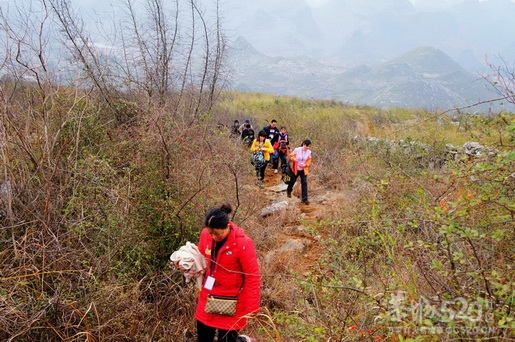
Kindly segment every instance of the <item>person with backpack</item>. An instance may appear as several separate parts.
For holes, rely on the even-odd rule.
[[[232,205],[223,203],[219,208],[213,208],[206,215],[204,221],[204,227],[200,235],[198,250],[206,260],[205,276],[195,312],[195,318],[197,322],[197,342],[214,342],[216,333],[218,342],[254,342],[257,340],[245,335],[239,335],[239,331],[246,326],[248,317],[255,315],[260,310],[260,298],[261,276],[254,241],[247,236],[244,230],[230,220],[229,215],[232,211]]]
[[[287,165],[288,164],[289,146],[289,137],[287,133],[287,129],[286,126],[282,126],[280,129],[276,150],[278,151],[279,160],[281,161],[281,170],[283,170],[286,164]]]
[[[242,132],[245,128],[247,124],[250,125],[251,130],[254,130],[254,128],[251,123],[249,119],[245,119],[243,124],[240,126],[239,130]]]
[[[271,159],[271,163],[273,170],[274,168],[274,173],[278,173],[279,155],[276,147],[277,147],[278,140],[279,134],[279,130],[277,126],[277,122],[275,119],[271,120],[270,124],[264,127],[263,130],[266,132],[267,136],[271,143],[274,148],[274,151]]]
[[[239,137],[241,136],[241,132],[240,127],[239,120],[235,119],[233,125],[231,128],[231,132],[230,136],[234,138],[235,137]]]
[[[301,195],[302,203],[309,205],[308,194],[308,188],[307,177],[309,173],[309,167],[312,161],[311,150],[311,141],[307,139],[303,141],[301,146],[296,148],[290,153],[289,157],[290,163],[290,167],[292,172],[291,179],[289,183],[286,191],[287,193],[287,197],[291,198],[291,194],[295,183],[299,175],[301,179]]]
[[[257,138],[253,142],[250,150],[253,154],[253,161],[256,172],[257,179],[256,184],[259,186],[263,186],[263,183],[265,175],[266,166],[270,160],[270,156],[274,151],[273,147],[269,139],[267,139],[267,133],[262,129],[258,134]],[[262,158],[259,160],[254,158],[259,156]]]
[[[270,124],[264,127],[263,130],[264,131],[266,132],[267,137],[273,145],[274,143],[278,141],[279,131],[279,130],[277,127],[277,122],[274,118],[273,120],[271,120]]]
[[[243,144],[247,146],[248,147],[250,147],[253,142],[255,138],[254,134],[254,130],[251,127],[250,123],[246,123],[248,124],[245,124],[245,128],[242,132],[241,137]]]

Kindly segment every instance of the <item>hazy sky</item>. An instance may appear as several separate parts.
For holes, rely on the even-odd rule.
[[[70,0],[76,6],[83,8],[94,7],[103,7],[110,4],[119,2],[119,0]],[[430,5],[431,7],[438,6],[438,4],[443,4],[448,2],[453,3],[465,1],[466,0],[408,0],[414,4],[422,4],[426,6]],[[331,0],[305,0],[308,5],[315,7],[322,5],[330,1]],[[0,0],[0,4],[5,3],[15,3],[21,0]],[[478,0],[481,2],[489,0]],[[515,3],[515,0],[511,1]]]
[[[325,3],[329,1],[330,0],[306,0],[306,2],[310,5],[314,6],[318,6]]]
[[[316,6],[314,7],[319,6],[330,1],[331,0],[304,0],[309,4],[307,5]],[[409,0],[413,3],[414,3],[418,0]]]
[[[328,2],[329,0],[304,0],[310,5],[316,7]],[[408,0],[411,2],[415,4],[425,1],[423,0]],[[455,0],[443,0],[443,1],[447,2],[451,1],[456,2]],[[479,0],[480,2],[487,1],[489,0]],[[514,2],[515,2],[514,0],[511,1]]]
[[[82,7],[85,7],[89,5],[87,4],[97,5],[100,3],[106,4],[107,3],[114,2],[110,0],[103,1],[93,0],[72,0],[72,3],[74,3]],[[328,2],[329,0],[305,0],[308,4],[309,5],[316,7]],[[430,0],[429,1],[436,2],[454,2],[465,1],[463,0]],[[429,0],[409,0],[410,2],[415,3],[426,2]],[[0,0],[0,4],[3,3],[12,3],[16,1],[11,0]],[[487,0],[479,0],[480,2],[485,1],[489,1]],[[515,0],[512,0],[512,2],[515,2]]]

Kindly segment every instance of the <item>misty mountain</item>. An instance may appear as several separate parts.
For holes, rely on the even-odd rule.
[[[511,33],[515,32],[515,4],[509,0],[492,0],[486,1],[472,0],[452,1],[418,0],[415,5],[407,0],[331,0],[318,7],[309,7],[303,0],[265,1],[256,2],[248,1],[226,0],[222,9],[224,16],[224,24],[230,36],[236,39],[241,36],[259,51],[268,56],[296,57],[301,56],[314,58],[321,62],[348,67],[364,63],[373,65],[390,59],[421,46],[434,46],[448,55],[468,70],[474,72],[487,70],[485,59],[495,62],[500,54],[506,59],[515,59],[515,37]]]
[[[489,89],[489,84],[478,75],[489,72],[488,62],[499,66],[502,58],[509,61],[515,59],[515,21],[515,4],[509,0],[455,0],[449,1],[419,0],[414,3],[407,0],[331,0],[318,7],[311,7],[301,0],[286,0],[282,2],[267,0],[261,4],[239,4],[237,19],[232,20],[232,9],[225,12],[226,22],[237,37],[231,44],[234,48],[231,60],[235,72],[232,84],[238,89],[312,98],[328,99],[384,107],[398,106],[446,109],[496,97]]]
[[[351,78],[346,72],[339,77],[340,84],[347,84],[346,91],[351,102],[370,104],[383,108],[393,106],[431,109],[432,110],[466,106],[484,100],[490,99],[494,97],[493,93],[489,90],[489,84],[477,75],[467,71],[438,49],[431,47],[423,47],[411,51],[389,61],[382,63],[366,72]]]
[[[336,100],[365,105],[440,108],[447,109],[497,97],[479,75],[490,71],[487,63],[502,65],[501,56],[510,66],[515,57],[515,21],[515,4],[510,0],[329,0],[318,6],[309,6],[306,0],[225,0],[221,2],[207,0],[202,2],[206,18],[214,15],[214,5],[220,4],[221,20],[231,51],[228,67],[233,69],[232,84],[237,89],[303,97]],[[107,2],[100,2],[98,7],[107,6]]]
[[[308,57],[269,57],[260,53],[241,37],[237,42],[237,47],[233,52],[232,62],[235,66],[234,71],[233,86],[236,90],[268,93],[306,98],[332,100],[358,105],[368,105],[383,108],[401,107],[406,108],[421,108],[433,110],[443,110],[470,105],[476,102],[495,98],[494,94],[490,91],[488,82],[477,75],[466,70],[441,51],[433,47],[422,47],[372,67],[365,64],[351,68],[328,66]],[[483,111],[489,107],[482,107]]]

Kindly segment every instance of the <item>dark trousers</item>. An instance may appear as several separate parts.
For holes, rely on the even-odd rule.
[[[287,154],[283,152],[279,151],[279,158],[281,162],[281,166],[288,163],[287,156]]]
[[[213,342],[214,340],[216,331],[218,330],[218,342],[238,342],[238,337],[239,335],[237,330],[228,330],[230,331],[218,329],[206,325],[199,321],[197,321],[197,328],[198,342]]]
[[[279,157],[275,158],[271,158],[271,164],[273,169],[276,170],[278,169],[279,163]]]
[[[293,187],[298,177],[300,176],[301,182],[301,195],[302,201],[308,201],[308,195],[307,178],[307,174],[306,176],[304,170],[300,170],[302,171],[297,171],[297,175],[293,175],[289,184],[288,185],[287,189],[287,193],[291,193],[293,189]]]
[[[265,171],[268,164],[268,162],[266,162],[261,165],[262,166],[256,167],[255,167],[257,179],[259,180],[263,180],[265,175]]]

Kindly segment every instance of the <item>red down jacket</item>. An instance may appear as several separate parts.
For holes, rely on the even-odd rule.
[[[240,330],[246,325],[247,320],[244,316],[250,313],[258,311],[260,306],[260,294],[261,278],[254,243],[245,233],[243,229],[230,221],[229,225],[230,231],[227,240],[219,252],[211,274],[211,251],[213,247],[213,240],[206,227],[202,230],[198,246],[199,251],[206,257],[207,267],[204,282],[210,274],[215,280],[213,288],[209,291],[203,286],[200,293],[195,315],[196,319],[208,326],[225,330]],[[206,313],[204,309],[209,294],[223,296],[238,296],[237,310],[235,316],[228,316]]]

